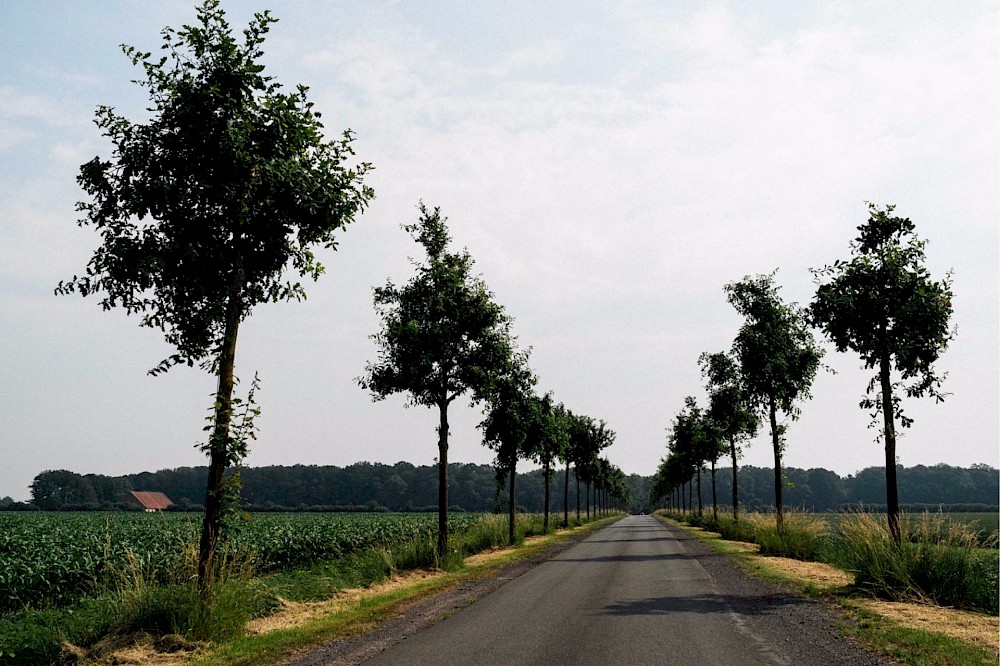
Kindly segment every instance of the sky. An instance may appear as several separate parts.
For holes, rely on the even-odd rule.
[[[357,157],[375,166],[365,181],[376,190],[371,206],[338,236],[338,251],[319,250],[326,271],[301,303],[260,305],[241,328],[235,367],[245,390],[256,371],[261,378],[259,432],[246,465],[435,462],[437,413],[406,405],[403,394],[376,403],[356,382],[375,353],[372,287],[408,279],[421,250],[400,226],[417,220],[419,201],[442,208],[457,247],[465,247],[508,315],[544,391],[575,412],[605,420],[618,436],[605,455],[627,473],[652,474],[666,451],[666,430],[689,394],[706,401],[697,356],[729,348],[742,322],[722,291],[725,284],[773,270],[783,299],[807,306],[816,290],[810,270],[845,258],[871,203],[895,205],[927,242],[927,266],[937,280],[953,270],[955,339],[938,363],[950,395],[940,405],[929,399],[903,402],[914,423],[897,444],[901,464],[1000,464],[998,281],[1000,274],[1000,19],[995,1],[730,3],[724,2],[332,2],[272,0],[267,6],[278,19],[265,44],[265,69],[286,87],[307,84],[331,139],[350,127]],[[57,283],[83,272],[100,239],[95,230],[78,226],[79,165],[112,149],[92,121],[99,104],[141,121],[147,101],[120,43],[157,52],[162,28],[194,21],[193,2],[96,0],[85,3],[0,1],[0,495],[27,500],[34,475],[50,468],[113,475],[207,463],[198,447],[216,383],[202,370],[183,367],[154,378],[146,372],[172,352],[161,335],[119,310],[102,311],[96,299],[53,295]],[[870,376],[854,353],[839,354],[824,340],[826,366],[787,432],[786,466],[829,468],[843,475],[885,462],[868,414],[858,406]],[[493,459],[476,428],[482,411],[458,399],[451,409],[451,461],[487,463]],[[768,433],[764,429],[747,447],[741,464],[773,465]],[[224,1],[237,32],[262,4]]]

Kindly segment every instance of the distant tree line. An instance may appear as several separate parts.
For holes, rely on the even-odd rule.
[[[438,473],[436,466],[417,466],[403,461],[392,465],[362,462],[345,467],[308,465],[248,467],[241,470],[245,508],[262,511],[301,510],[324,511],[437,511]],[[7,498],[0,499],[0,510],[135,510],[120,499],[131,490],[162,491],[176,503],[176,510],[202,510],[208,467],[186,467],[117,477],[94,474],[83,475],[64,470],[44,471],[33,479],[30,503],[19,503]],[[997,468],[980,464],[967,468],[942,465],[897,468],[900,498],[904,509],[935,508],[943,504],[958,510],[997,510],[1000,482]],[[881,467],[870,467],[846,478],[823,468],[803,469],[788,467],[783,469],[785,505],[820,512],[864,507],[869,510],[885,510],[885,472]],[[507,510],[509,495],[498,486],[495,466],[454,463],[449,465],[449,495],[452,510],[486,512]],[[751,509],[773,508],[773,468],[742,466],[737,470],[741,505]],[[517,510],[540,513],[544,505],[544,478],[540,469],[518,474]],[[646,512],[654,477],[631,475],[624,478],[632,512]],[[572,470],[566,485],[563,470],[553,471],[551,502],[561,506],[566,488],[570,507],[577,507],[576,486]],[[717,491],[720,505],[728,506],[731,488],[731,469],[718,468]],[[708,482],[701,484],[704,504],[712,501]]]

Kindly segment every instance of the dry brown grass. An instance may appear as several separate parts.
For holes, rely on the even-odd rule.
[[[994,651],[1000,658],[1000,618],[976,613],[923,604],[872,600],[857,600],[857,604],[866,610],[873,612],[893,620],[907,627],[945,634]]]
[[[265,617],[254,619],[248,624],[247,631],[249,635],[263,634],[272,631],[300,626],[317,617],[328,615],[357,604],[365,599],[389,593],[428,580],[445,575],[444,572],[416,570],[395,574],[385,581],[366,588],[347,589],[329,599],[313,602],[295,602],[283,600],[281,609]]]
[[[204,644],[193,642],[176,635],[168,635],[157,638],[142,632],[130,635],[110,637],[99,642],[87,650],[65,642],[62,647],[62,655],[63,663],[96,666],[142,665],[147,666],[180,666],[186,663],[204,648]]]
[[[789,558],[770,556],[754,557],[754,561],[764,568],[768,568],[778,573],[795,579],[807,584],[811,584],[818,589],[828,589],[842,587],[854,583],[854,576],[840,569],[824,563],[803,561]]]

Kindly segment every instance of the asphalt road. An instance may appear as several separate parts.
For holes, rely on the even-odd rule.
[[[440,622],[409,637],[364,663],[371,666],[441,664],[484,665],[543,664],[547,665],[686,664],[877,664],[879,660],[834,634],[829,613],[816,604],[751,580],[676,528],[667,528],[650,516],[632,516],[619,521]]]

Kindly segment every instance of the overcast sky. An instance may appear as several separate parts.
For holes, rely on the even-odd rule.
[[[806,305],[815,289],[809,270],[849,256],[849,243],[867,217],[866,201],[895,205],[928,241],[928,267],[937,279],[953,268],[957,337],[938,365],[948,374],[946,403],[908,400],[904,407],[916,422],[897,446],[902,464],[998,465],[998,228],[1000,192],[998,13],[996,1],[727,3],[679,2],[268,2],[278,19],[265,45],[267,71],[285,85],[307,84],[332,138],[351,127],[358,157],[376,166],[368,180],[377,198],[341,236],[338,252],[320,252],[327,271],[302,303],[263,305],[241,327],[236,369],[246,386],[256,371],[262,379],[260,431],[246,464],[348,464],[358,461],[431,463],[436,455],[435,412],[405,407],[403,395],[375,403],[355,382],[375,353],[372,286],[407,279],[420,249],[399,226],[416,220],[418,200],[443,209],[457,245],[468,247],[484,279],[505,306],[545,390],[574,411],[607,421],[618,437],[606,455],[628,473],[652,474],[666,449],[665,430],[689,394],[705,401],[697,356],[729,348],[741,321],[722,293],[724,284],[775,269],[783,298]],[[206,463],[197,449],[215,382],[199,369],[178,368],[154,379],[145,372],[172,352],[160,335],[119,311],[103,312],[95,299],[52,295],[57,282],[82,272],[99,239],[94,229],[76,227],[80,164],[110,149],[91,121],[99,104],[140,119],[146,100],[119,43],[156,51],[161,28],[194,20],[192,2],[91,1],[86,3],[0,2],[0,494],[26,500],[32,477],[47,468],[114,475]],[[867,414],[857,406],[870,376],[853,354],[838,354],[824,341],[833,373],[819,375],[800,419],[789,427],[786,465],[849,473],[884,462]],[[490,463],[476,428],[481,412],[457,401],[452,409],[451,461]],[[761,431],[742,462],[763,466],[773,464],[766,432]],[[255,2],[224,2],[234,27],[242,29]]]

